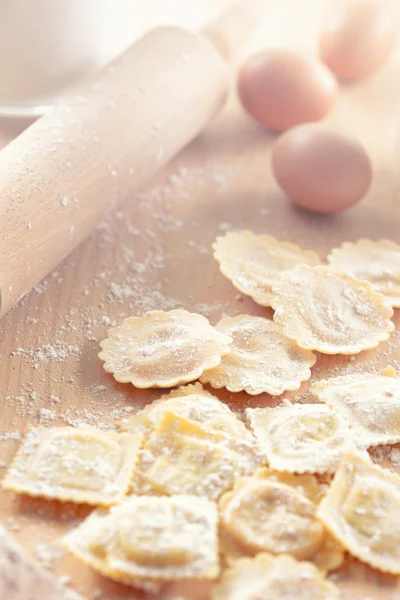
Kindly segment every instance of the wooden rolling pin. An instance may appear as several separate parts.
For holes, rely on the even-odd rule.
[[[255,26],[263,15],[266,0],[247,0],[231,7],[199,35],[174,27],[159,28],[147,34],[107,67],[84,82],[7,146],[0,154],[0,317],[10,308],[91,233],[108,211],[125,198],[132,198],[136,190],[201,131],[223,102],[227,87],[227,70],[225,60]]]

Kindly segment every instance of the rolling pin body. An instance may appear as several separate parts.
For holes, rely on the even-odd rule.
[[[150,32],[106,68],[77,88],[48,114],[37,121],[0,153],[0,317],[4,313],[74,249],[90,233],[113,206],[133,193],[174,155],[198,134],[222,103],[227,86],[226,65],[220,54],[206,38],[174,27],[165,27]]]

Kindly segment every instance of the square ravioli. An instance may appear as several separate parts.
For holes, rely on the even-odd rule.
[[[238,477],[253,472],[262,461],[255,442],[250,432],[246,432],[248,436],[237,439],[227,438],[217,441],[198,424],[172,412],[167,412],[147,441],[142,450],[133,485],[134,493],[143,494],[171,495],[184,493],[199,496],[204,496],[211,500],[216,500],[222,493],[231,488]]]
[[[354,446],[345,420],[338,414],[326,406],[318,404],[294,404],[292,405],[283,405],[272,408],[258,408],[246,410],[246,415],[262,450],[265,454],[271,468],[283,471],[302,473],[325,473],[335,471],[345,451]]]
[[[400,381],[393,368],[389,367],[378,374],[362,373],[339,376],[315,383],[311,388],[314,395],[344,417],[354,433],[357,444],[361,447],[370,447],[385,444],[394,444],[400,442]]]
[[[185,495],[170,497],[131,496],[122,504],[107,510],[96,510],[76,529],[63,538],[63,545],[78,558],[102,574],[116,580],[132,585],[143,587],[143,583],[156,586],[163,582],[189,578],[194,579],[215,579],[219,573],[218,541],[217,530],[217,506],[206,499]]]
[[[96,505],[108,506],[119,503],[123,500],[129,488],[143,440],[143,434],[115,433],[65,427],[58,427],[51,429],[36,428],[27,434],[2,484],[4,489],[36,497]]]
[[[351,554],[372,567],[391,574],[400,575],[400,478],[397,474],[373,464],[366,453],[362,455],[350,451],[345,456],[325,497],[318,508],[317,515],[320,520],[343,547]]]

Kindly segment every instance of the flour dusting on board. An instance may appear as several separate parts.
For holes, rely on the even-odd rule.
[[[124,317],[157,309],[168,310],[183,307],[182,290],[170,288],[166,270],[178,259],[188,264],[198,255],[209,261],[211,241],[218,230],[227,230],[234,227],[224,219],[210,226],[209,241],[197,240],[198,223],[193,223],[193,230],[183,231],[183,221],[175,215],[182,203],[206,189],[210,195],[228,195],[233,188],[236,176],[240,173],[240,166],[209,161],[202,167],[179,167],[164,183],[139,194],[132,202],[132,208],[127,204],[101,224],[89,243],[94,246],[96,255],[115,255],[112,269],[107,261],[98,263],[91,280],[84,283],[80,301],[66,307],[59,315],[52,306],[44,305],[38,313],[35,296],[57,288],[76,274],[79,268],[74,255],[63,265],[36,286],[22,302],[27,311],[24,321],[26,328],[39,333],[36,343],[24,344],[25,334],[17,335],[9,356],[10,361],[22,361],[27,376],[13,394],[5,398],[6,404],[12,408],[23,432],[28,424],[47,426],[62,424],[78,427],[93,426],[106,430],[116,429],[115,422],[135,410],[129,393],[114,386],[102,371],[97,362],[98,343],[104,336],[106,330],[119,324]],[[205,302],[200,298],[192,298],[193,309],[211,319],[228,311],[229,307],[218,300]],[[96,375],[85,378],[88,348],[93,363],[98,367]],[[8,442],[18,435],[9,430],[0,432],[0,441]],[[134,398],[139,407],[155,396],[152,391],[146,397]],[[175,236],[184,237],[183,254],[175,246]],[[50,320],[55,323],[53,337],[47,333],[46,325]],[[85,390],[85,408],[81,408],[79,398],[83,384]],[[55,392],[48,395],[48,372],[52,373],[51,382]],[[68,199],[60,195],[60,204],[68,206]],[[28,370],[33,369],[31,379]]]
[[[19,356],[31,358],[33,363],[62,362],[66,360],[70,356],[79,352],[79,347],[70,345],[62,341],[57,341],[52,344],[45,344],[38,348],[29,348],[25,349],[18,346],[9,356]]]

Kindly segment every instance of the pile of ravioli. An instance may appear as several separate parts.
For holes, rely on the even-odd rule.
[[[155,311],[126,319],[120,327],[110,329],[99,356],[115,379],[142,388],[176,388],[119,424],[119,433],[67,427],[35,428],[27,434],[3,482],[3,487],[16,493],[97,506],[90,516],[60,541],[73,555],[106,577],[155,593],[164,583],[185,580],[212,580],[211,600],[281,600],[292,597],[317,600],[339,599],[339,591],[326,575],[340,567],[347,553],[381,572],[400,575],[400,476],[371,462],[367,449],[400,442],[400,380],[391,366],[381,372],[337,376],[312,384],[309,404],[284,401],[274,407],[247,408],[243,420],[202,385],[255,395],[263,393],[278,396],[309,379],[318,353],[353,355],[387,340],[394,329],[392,307],[400,307],[400,246],[388,241],[347,243],[331,253],[325,266],[315,253],[265,235],[233,231],[217,239],[213,247],[221,270],[239,291],[275,311],[273,319],[243,315],[223,318],[214,328],[205,317],[182,310]]]

